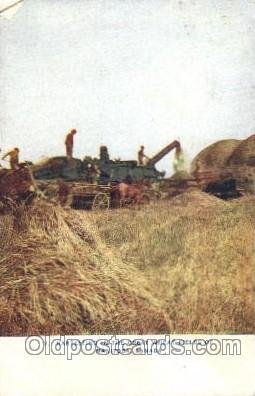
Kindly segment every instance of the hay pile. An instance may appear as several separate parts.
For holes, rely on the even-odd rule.
[[[202,150],[194,159],[191,164],[191,171],[193,174],[197,170],[204,172],[214,169],[217,170],[224,168],[226,166],[228,159],[233,152],[239,145],[241,141],[234,139],[229,139],[225,140],[218,141]]]
[[[221,200],[212,195],[210,195],[206,193],[199,190],[190,190],[171,199],[171,206],[177,206],[182,208],[187,207],[185,208],[190,207],[190,208],[193,212],[197,209],[206,208],[220,208],[225,206],[229,204],[225,201]]]
[[[149,292],[147,283],[135,267],[128,267],[105,246],[84,213],[78,213],[74,211],[65,211],[59,207],[37,202],[27,210],[22,208],[12,215],[0,216],[0,247],[1,251],[0,270],[0,334],[5,336],[10,335],[51,334],[81,334],[93,332],[138,333],[170,331],[170,324],[163,313],[158,302]]]
[[[197,179],[202,188],[210,182],[231,178],[235,179],[239,188],[240,188],[247,192],[254,193],[255,189],[255,135],[253,135],[244,140],[225,140],[219,141],[207,147],[196,156],[191,165],[191,172]]]
[[[26,194],[34,190],[34,186],[29,169],[25,167],[18,170],[2,169],[0,171],[0,198],[4,200],[8,197],[9,199],[15,200],[16,198],[23,197],[25,198]]]
[[[255,135],[253,135],[243,141],[234,149],[227,162],[228,167],[229,166],[255,166]]]
[[[182,170],[184,171],[179,171],[174,173],[171,177],[168,178],[163,181],[161,187],[162,197],[168,199],[191,189],[198,188],[198,185],[196,181],[192,175],[186,171]]]

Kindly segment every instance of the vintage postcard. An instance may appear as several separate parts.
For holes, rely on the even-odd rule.
[[[248,0],[1,0],[0,5],[0,288],[0,350],[5,359],[0,366],[0,395],[79,395],[86,391],[89,395],[212,395],[251,396],[255,391],[251,381],[252,347],[254,351],[255,313],[254,309],[255,149],[255,56],[254,52],[255,2]],[[188,377],[190,381],[166,381],[168,371]],[[61,372],[63,388],[55,386],[53,376],[48,375],[49,366],[57,376]],[[50,380],[36,386],[29,373],[40,379],[40,369]],[[14,354],[20,367],[18,376],[11,371]],[[121,380],[125,369],[132,379],[127,386]],[[160,381],[152,376],[160,366],[163,377]],[[98,372],[105,372],[102,381],[108,386],[98,385]],[[86,383],[80,379],[85,366],[89,375]],[[114,370],[119,380],[110,385],[109,379]],[[203,381],[194,378],[196,372],[203,373]],[[237,376],[239,363],[244,372]]]

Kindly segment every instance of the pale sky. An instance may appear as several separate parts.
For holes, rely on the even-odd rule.
[[[21,159],[36,160],[43,156],[64,155],[64,138],[70,127],[78,130],[75,141],[74,156],[81,158],[85,155],[97,156],[100,144],[108,145],[111,156],[126,159],[136,159],[137,148],[144,143],[148,156],[152,155],[176,138],[180,139],[184,150],[190,159],[209,143],[226,138],[244,138],[255,132],[255,2],[246,0],[56,0],[25,0],[23,5],[10,20],[0,16],[0,110],[0,145],[4,151],[15,146],[21,148]],[[169,170],[172,158],[171,154],[159,163],[158,168]],[[2,6],[13,1],[1,0]]]

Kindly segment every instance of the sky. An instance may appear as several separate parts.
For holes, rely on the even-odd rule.
[[[233,138],[242,139],[255,132],[255,47],[255,2],[249,0],[42,0],[25,0],[11,18],[4,18],[4,14],[0,14],[0,147],[5,151],[17,145],[21,151],[21,159],[34,161],[44,156],[64,155],[64,137],[72,127],[79,131],[75,137],[74,156],[82,158],[86,155],[98,156],[99,145],[106,144],[112,158],[136,159],[139,146],[143,143],[147,155],[151,156],[173,140],[179,139],[186,155],[190,160],[207,145],[221,139]],[[157,165],[158,169],[171,172],[172,152]],[[0,8],[10,3],[15,0],[0,0]]]

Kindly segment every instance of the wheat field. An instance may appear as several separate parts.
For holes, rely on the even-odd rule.
[[[58,334],[127,333],[254,333],[254,247],[255,197],[245,197],[227,202],[198,191],[189,191],[170,200],[163,200],[138,208],[124,208],[101,212],[77,211],[38,201],[28,208],[20,207],[10,213],[0,215],[1,250],[0,267],[0,335]]]

